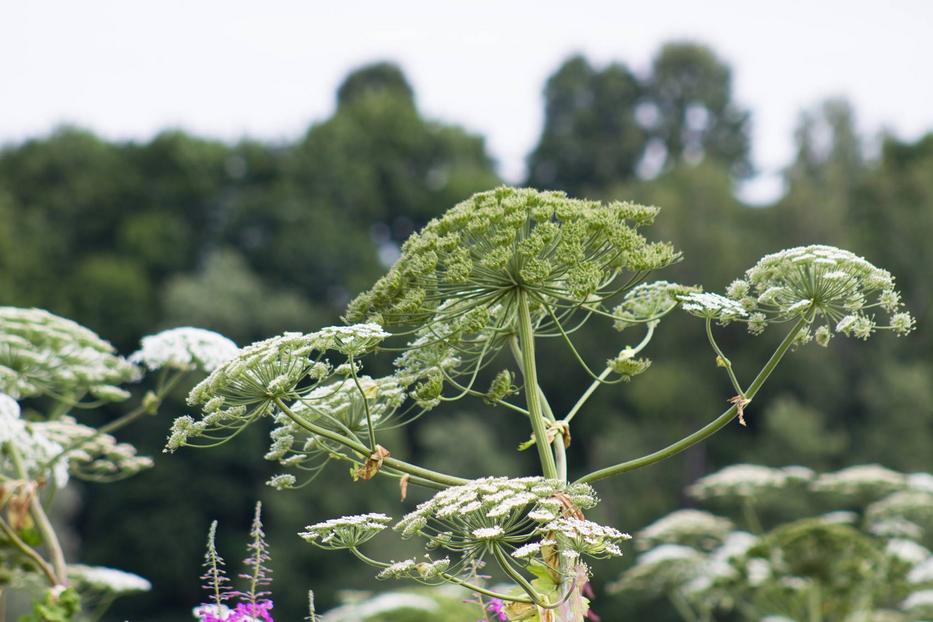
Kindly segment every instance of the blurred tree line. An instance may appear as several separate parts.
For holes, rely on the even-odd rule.
[[[187,324],[221,331],[242,345],[284,330],[308,330],[337,321],[343,305],[392,263],[406,235],[468,195],[500,183],[482,138],[421,115],[411,88],[397,66],[383,62],[357,70],[339,87],[336,111],[292,144],[245,141],[231,145],[169,130],[144,143],[110,143],[73,127],[0,151],[0,303],[43,307],[86,324],[129,354],[141,336],[160,328]],[[933,222],[933,133],[913,143],[859,135],[852,110],[844,101],[829,101],[801,115],[795,136],[796,157],[785,169],[786,194],[774,205],[753,209],[735,198],[735,183],[751,174],[750,112],[734,99],[730,68],[706,46],[675,42],[661,48],[645,77],[619,63],[597,68],[581,56],[566,60],[544,88],[545,120],[540,140],[528,158],[528,184],[594,198],[627,198],[664,208],[650,235],[675,242],[687,259],[658,277],[720,290],[763,254],[793,245],[819,242],[848,247],[895,274],[921,329],[907,341],[884,336],[864,344],[836,339],[827,352],[805,347],[781,368],[750,409],[748,430],[735,426],[671,461],[601,484],[600,519],[632,532],[681,504],[683,486],[710,470],[738,461],[831,468],[874,461],[902,471],[930,470],[933,441],[933,361],[929,334]],[[338,468],[327,476],[335,485],[277,494],[263,486],[271,467],[261,460],[266,441],[257,430],[218,451],[160,454],[171,417],[185,413],[183,388],[166,411],[130,432],[130,439],[156,458],[156,469],[102,491],[87,486],[76,520],[82,561],[126,568],[152,579],[157,591],[115,607],[110,619],[155,622],[186,619],[199,598],[199,564],[208,523],[220,519],[220,549],[236,548],[257,497],[266,503],[279,619],[299,619],[309,586],[324,607],[335,604],[338,590],[372,587],[370,573],[348,556],[320,553],[294,536],[306,523],[363,509],[398,515],[397,489],[380,480],[352,484]],[[652,451],[699,427],[723,410],[731,390],[713,361],[700,323],[676,317],[665,321],[648,352],[654,367],[629,385],[601,390],[575,422],[571,459],[578,472]],[[532,461],[513,451],[525,432],[478,401],[469,412],[437,411],[393,440],[392,451],[465,476],[523,471]],[[754,339],[731,327],[720,340],[747,380],[780,337],[776,332]],[[578,343],[587,359],[599,362],[631,339],[593,321]],[[542,364],[542,381],[567,389],[554,408],[565,411],[588,382],[581,369]],[[664,619],[661,613],[603,596],[594,605],[604,619]],[[567,356],[560,343],[545,346],[541,361]],[[608,580],[626,561],[597,570]],[[381,557],[399,557],[403,552],[389,547]]]

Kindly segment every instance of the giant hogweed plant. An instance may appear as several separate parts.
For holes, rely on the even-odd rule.
[[[684,622],[708,622],[724,618],[753,622],[921,622],[933,615],[933,520],[933,475],[926,473],[903,474],[875,465],[860,465],[818,475],[804,467],[773,468],[755,465],[734,465],[700,479],[687,489],[687,493],[703,506],[716,508],[721,514],[695,509],[675,510],[635,534],[641,552],[636,561],[609,589],[631,599],[666,598]]]
[[[0,307],[0,621],[5,620],[4,596],[13,589],[24,588],[39,594],[27,622],[98,620],[116,596],[150,589],[147,580],[121,570],[68,563],[61,539],[49,517],[56,495],[73,478],[95,483],[106,483],[124,479],[152,466],[152,459],[138,455],[133,445],[117,441],[113,434],[142,417],[156,414],[166,394],[188,373],[210,371],[237,352],[236,344],[215,333],[191,328],[177,328],[144,338],[140,350],[127,359],[118,355],[112,346],[90,330],[74,322],[39,309]],[[97,428],[84,423],[86,413],[127,401],[132,397],[126,386],[141,379],[145,370],[156,372],[154,387],[144,393],[137,406]]]
[[[347,551],[376,569],[378,578],[461,585],[484,598],[503,601],[502,614],[511,620],[579,622],[589,611],[583,591],[591,573],[588,560],[619,556],[627,533],[588,520],[584,514],[598,503],[593,483],[662,461],[709,437],[737,417],[742,424],[748,405],[789,350],[813,341],[824,347],[836,332],[863,340],[885,328],[904,335],[914,327],[888,272],[847,251],[825,246],[799,247],[766,256],[722,295],[664,281],[648,281],[649,275],[678,261],[681,255],[668,243],[648,241],[639,231],[652,223],[659,209],[623,202],[603,204],[530,189],[501,188],[472,196],[411,236],[390,271],[348,305],[344,325],[307,333],[288,333],[248,346],[193,389],[188,403],[201,408],[201,416],[176,419],[166,449],[188,445],[211,446],[229,441],[247,426],[262,419],[273,423],[268,457],[288,469],[269,482],[279,489],[307,486],[331,462],[348,464],[355,479],[389,478],[438,491],[398,522],[383,514],[347,516],[308,526],[301,536],[316,547]],[[703,321],[715,361],[734,386],[728,409],[699,430],[659,450],[572,479],[566,453],[577,417],[601,415],[586,409],[593,392],[610,389],[647,370],[651,361],[642,356],[662,320],[678,307]],[[379,443],[384,432],[405,425],[452,402],[474,397],[526,420],[540,464],[540,476],[466,478],[413,465]],[[553,339],[566,345],[566,364],[577,364],[592,378],[568,413],[555,412],[538,377],[538,344]],[[742,323],[756,336],[772,325],[785,334],[772,355],[750,380],[734,368],[715,338],[719,325]],[[586,361],[574,344],[574,334],[591,321],[620,332],[618,354],[603,362]],[[417,539],[429,554],[400,561],[377,560],[364,553],[364,545],[390,526],[404,538]],[[364,374],[364,359],[382,352],[395,354],[395,374],[377,379]],[[512,590],[493,590],[475,579],[478,563],[515,585]],[[479,385],[479,377],[493,377],[489,386]]]

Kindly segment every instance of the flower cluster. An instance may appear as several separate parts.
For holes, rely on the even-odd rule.
[[[212,331],[189,327],[179,327],[143,337],[140,349],[129,357],[130,362],[144,366],[151,371],[167,368],[182,371],[198,370],[206,372],[211,372],[224,362],[234,357],[238,350],[236,344],[227,338]]]
[[[814,473],[809,469],[797,466],[780,468],[773,468],[750,464],[738,464],[724,468],[719,471],[701,478],[688,488],[688,493],[694,498],[704,500],[719,498],[739,498],[758,497],[779,491],[790,485],[805,484],[814,478]]]
[[[390,324],[421,323],[431,320],[445,322],[453,317],[438,310],[443,302],[457,300],[468,303],[457,307],[457,313],[464,313],[472,307],[515,304],[515,293],[521,288],[554,305],[577,304],[615,292],[611,284],[623,270],[639,275],[670,264],[678,256],[668,244],[648,243],[635,229],[652,222],[658,208],[616,202],[604,205],[597,202],[571,199],[562,193],[503,187],[474,195],[431,222],[404,244],[401,256],[388,274],[350,304],[346,317],[355,322],[371,317]]]
[[[204,588],[209,595],[208,602],[193,608],[193,615],[200,622],[274,622],[271,613],[274,603],[269,597],[270,593],[262,589],[271,585],[271,570],[266,566],[270,559],[261,520],[261,503],[257,503],[250,531],[250,540],[247,547],[248,555],[244,562],[244,571],[238,577],[246,582],[248,588],[244,591],[229,589],[230,580],[227,576],[223,558],[218,554],[215,542],[217,522],[212,523],[208,533],[207,546],[203,564],[205,571],[201,578],[205,581]],[[239,600],[234,606],[228,605],[234,599]]]
[[[60,399],[77,400],[89,393],[96,399],[106,401],[118,401],[128,398],[130,394],[116,385],[140,379],[140,373],[136,367],[114,353],[114,348],[91,331],[76,323],[43,310],[0,306],[0,391],[18,399],[41,395]]]
[[[320,548],[332,550],[357,548],[370,540],[387,527],[393,520],[389,517],[380,513],[369,513],[369,514],[345,516],[307,526],[304,531],[299,534],[304,540]]]
[[[38,428],[39,423],[30,423],[20,418],[20,405],[10,396],[0,393],[0,450],[7,443],[18,453],[18,461],[24,470],[27,477],[33,480],[45,479],[50,466],[52,483],[58,488],[62,488],[67,484],[69,476],[68,462],[64,460],[52,461],[64,451],[63,446],[51,439]],[[16,460],[11,459],[8,451],[0,451],[0,474],[15,480],[21,478]]]
[[[109,482],[126,478],[153,466],[153,461],[149,457],[138,456],[135,447],[127,443],[118,443],[112,435],[100,433],[93,428],[77,423],[73,417],[65,416],[59,419],[29,424],[33,430],[63,448],[58,459],[66,463],[71,474],[81,479],[99,482]]]
[[[710,550],[721,544],[735,527],[730,520],[704,511],[692,509],[682,509],[669,514],[636,533],[636,544],[639,549],[643,550],[660,545],[686,545],[697,549]]]
[[[347,357],[353,357],[375,348],[388,334],[374,323],[342,327],[331,327],[309,334],[290,332],[252,344],[238,351],[234,357],[222,363],[190,391],[188,398],[189,405],[202,405],[204,417],[197,421],[187,416],[175,420],[166,448],[171,451],[199,437],[206,437],[209,443],[232,436],[257,419],[276,410],[278,402],[293,402],[301,399],[336,371],[324,357],[329,350]]]
[[[821,474],[814,482],[812,486],[815,491],[848,498],[877,498],[906,487],[907,483],[904,475],[878,465],[857,465],[832,473]]]
[[[699,292],[699,288],[677,284],[666,281],[657,281],[640,284],[626,292],[621,302],[610,311],[615,320],[613,327],[619,331],[634,325],[657,321],[677,306],[679,296]]]
[[[682,309],[693,315],[706,319],[716,320],[723,324],[748,316],[747,311],[742,305],[731,299],[714,293],[700,292],[693,292],[677,296]]]
[[[463,559],[478,559],[494,547],[506,547],[510,550],[528,543],[533,537],[542,535],[544,526],[562,517],[567,512],[576,512],[594,507],[598,500],[592,488],[585,484],[568,484],[539,477],[516,478],[491,477],[480,479],[441,491],[400,520],[394,527],[406,538],[417,534],[428,539],[428,547],[440,548],[460,554]]]
[[[712,478],[730,485],[705,489],[716,494],[698,496],[703,501],[718,500],[722,496],[739,496],[779,490],[785,512],[811,508],[828,500],[843,501],[846,510],[796,518],[768,530],[762,529],[752,507],[736,513],[762,534],[758,536],[737,529],[729,519],[694,510],[678,511],[637,533],[636,540],[646,550],[609,590],[624,591],[630,595],[666,595],[705,619],[729,618],[741,608],[740,617],[751,619],[802,619],[815,589],[821,594],[821,607],[829,617],[850,620],[915,620],[913,603],[923,600],[916,595],[933,586],[933,494],[927,474],[905,475],[870,465],[824,475],[798,478],[806,472],[799,467],[774,468],[769,478],[763,471],[749,477]],[[758,492],[728,484],[738,479],[752,480]],[[791,473],[791,479],[800,485],[779,484],[783,473]],[[701,531],[716,532],[712,537],[696,537]],[[838,491],[845,496],[825,496],[827,490]]]
[[[813,336],[819,345],[826,346],[835,332],[865,340],[877,329],[888,329],[904,336],[914,328],[914,319],[903,308],[900,293],[895,289],[893,275],[850,252],[824,244],[792,248],[768,255],[747,271],[744,279],[734,281],[727,290],[729,297],[741,304],[750,315],[747,322],[750,332],[758,335],[770,322],[801,318],[822,322]],[[879,324],[875,314],[882,310],[888,317],[888,324]]]
[[[554,539],[562,554],[574,559],[582,555],[597,558],[604,558],[622,556],[622,552],[619,546],[623,541],[631,539],[630,535],[609,526],[600,525],[591,521],[573,517],[562,517],[551,521],[539,528],[539,532],[549,540]]]
[[[115,595],[121,594],[150,591],[151,583],[147,580],[135,574],[112,568],[77,564],[72,564],[68,566],[68,577],[75,583],[86,589],[88,588],[105,591]]]

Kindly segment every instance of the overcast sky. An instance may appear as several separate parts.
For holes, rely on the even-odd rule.
[[[754,161],[766,173],[775,173],[791,156],[791,134],[798,111],[828,96],[845,95],[854,102],[863,130],[886,127],[909,139],[933,126],[933,81],[929,78],[933,49],[933,1],[796,0],[677,1],[506,0],[432,1],[209,0],[0,0],[0,143],[14,143],[70,121],[112,138],[147,138],[166,126],[179,127],[207,136],[234,139],[244,136],[288,141],[333,111],[335,89],[348,70],[370,60],[391,59],[401,63],[414,87],[422,110],[432,117],[458,123],[484,135],[503,175],[514,181],[522,177],[525,156],[536,141],[542,120],[541,90],[546,77],[572,52],[583,52],[598,64],[620,59],[642,74],[661,42],[686,37],[708,43],[733,66],[738,99],[754,111]],[[766,197],[771,186],[765,177],[754,192]]]

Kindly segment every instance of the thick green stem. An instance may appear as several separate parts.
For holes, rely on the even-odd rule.
[[[544,478],[555,479],[559,476],[548,438],[546,425],[538,393],[539,389],[537,378],[534,342],[534,336],[526,291],[520,290],[518,294],[518,333],[521,352],[521,361],[527,406]]]
[[[579,482],[590,483],[652,464],[669,458],[702,441],[718,431],[730,422],[737,414],[737,406],[733,405],[716,419],[699,430],[665,448],[642,457],[617,464],[591,473],[578,480]],[[748,399],[752,399],[762,386],[794,342],[798,334],[808,323],[808,318],[801,318],[785,337],[768,361],[751,384],[745,394]]]
[[[357,441],[307,421],[298,416],[280,399],[276,398],[275,403],[292,421],[309,431],[322,437],[341,444],[367,459],[371,456],[374,450]],[[383,458],[383,464],[403,473],[419,477],[444,486],[454,486],[466,484],[469,480],[437,472],[389,457]]]
[[[541,600],[541,596],[528,581],[528,580],[512,567],[505,555],[497,545],[494,549],[494,554],[499,565],[504,572],[520,586],[522,590],[526,592],[531,600],[536,606],[546,608],[554,608],[557,604],[551,604]],[[510,600],[515,600],[513,596]]]

